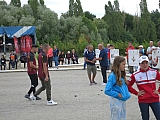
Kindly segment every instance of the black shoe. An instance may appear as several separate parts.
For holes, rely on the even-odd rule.
[[[30,95],[26,94],[24,97],[28,99],[30,99]]]
[[[36,99],[37,100],[41,100],[41,98],[37,96]]]
[[[94,80],[92,83],[97,84]]]

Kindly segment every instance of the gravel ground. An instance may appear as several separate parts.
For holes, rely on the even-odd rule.
[[[28,90],[30,85],[30,81],[28,76],[26,72],[0,73],[1,78],[0,81],[0,94],[1,98],[0,103],[0,120],[110,120],[109,97],[105,95],[103,90],[104,86],[101,85],[102,79],[100,72],[99,71],[97,75],[95,80],[99,83],[96,85],[90,86],[89,83],[86,72],[85,70],[72,70],[68,71],[50,71],[51,78],[52,90],[52,99],[57,102],[58,102],[58,106],[46,106],[46,99],[45,92],[42,92],[39,97],[43,100],[37,101],[35,105],[30,101],[24,98],[24,96]],[[138,105],[136,96],[132,95],[132,96],[127,102],[127,120],[141,120],[141,117]],[[155,120],[152,111],[150,111],[151,120]],[[40,81],[38,88],[41,86]]]

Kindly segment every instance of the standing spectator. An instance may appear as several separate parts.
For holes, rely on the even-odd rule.
[[[71,58],[74,65],[76,61],[77,65],[78,63],[78,56],[75,51],[76,50],[72,49]]]
[[[60,63],[61,61],[63,66],[65,55],[63,51],[61,53],[60,51],[59,58],[59,65]]]
[[[36,62],[35,54],[38,50],[38,46],[36,45],[32,45],[31,51],[30,52],[28,56],[27,63],[27,67],[28,67],[27,71],[28,75],[29,76],[31,81],[31,85],[29,91],[28,92],[24,97],[28,99],[30,99],[30,95],[33,91],[33,95],[35,93],[37,85],[38,85],[38,79],[37,72],[38,68]],[[40,100],[42,99],[37,96],[35,96],[36,98],[36,100]]]
[[[68,64],[70,64],[71,56],[70,51],[68,51],[66,55],[66,59]]]
[[[24,63],[24,68],[26,68],[27,56],[26,52],[25,54],[24,52],[20,58],[21,63]]]
[[[85,53],[88,49],[88,45],[86,45],[86,49],[85,47],[83,55],[85,55]],[[84,71],[86,68],[86,64],[87,64],[85,60],[84,62],[84,69],[83,67]]]
[[[87,70],[88,76],[90,83],[90,85],[95,84],[97,84],[94,79],[95,79],[95,77],[97,73],[97,69],[95,65],[96,59],[96,55],[94,51],[93,50],[93,45],[89,45],[88,48],[89,49],[85,52],[84,56],[84,60],[86,61],[87,66]],[[91,71],[93,74],[92,79],[91,76]]]
[[[107,49],[108,57],[108,69],[110,69],[110,44],[107,44],[106,51]]]
[[[111,96],[110,101],[111,120],[126,120],[126,99],[127,101],[130,97],[130,94],[127,87],[127,83],[126,76],[125,67],[126,61],[124,57],[117,56],[114,60],[111,74],[109,75],[107,84],[105,90],[105,94]]]
[[[157,50],[160,50],[160,41],[158,41],[157,45],[158,43]]]
[[[39,49],[38,50],[38,54],[42,52],[43,50],[43,45],[41,44]]]
[[[15,69],[16,62],[17,58],[17,56],[14,52],[14,50],[11,50],[11,53],[9,59],[10,59],[10,63],[12,67],[12,69]]]
[[[0,63],[1,69],[1,71],[3,66],[4,68],[5,71],[6,64],[6,60],[4,56],[5,55],[1,55]]]
[[[129,66],[129,62],[128,53],[129,50],[134,50],[134,46],[132,46],[132,42],[129,42],[128,45],[127,49],[126,47],[126,52],[125,52],[127,60],[129,72],[131,74],[134,72],[133,67],[134,66]]]
[[[147,54],[149,59],[150,67],[152,67],[152,51],[156,49],[155,45],[154,47],[153,45],[153,41],[150,41],[150,45],[147,49],[146,55]]]
[[[47,105],[51,106],[52,105],[57,105],[57,103],[52,100],[51,97],[51,82],[49,74],[48,67],[47,54],[49,49],[49,45],[47,44],[46,43],[43,47],[43,49],[42,54],[41,52],[38,56],[38,76],[42,84],[42,86],[35,92],[33,96],[30,97],[31,101],[32,99],[35,104],[36,96],[38,95],[43,91],[46,89],[47,103]]]
[[[137,96],[138,96],[139,107],[141,112],[142,118],[144,120],[149,120],[149,108],[150,106],[154,114],[156,119],[159,120],[160,120],[160,105],[159,98],[160,88],[160,86],[158,90],[156,90],[156,80],[159,80],[160,82],[160,73],[157,71],[150,68],[149,67],[149,60],[147,56],[142,56],[139,58],[140,70],[131,75],[130,79],[128,81],[129,85],[128,86],[130,93],[135,94]],[[138,91],[132,87],[134,83],[136,83],[139,91]]]
[[[48,58],[48,62],[50,69],[52,67],[53,57],[53,50],[51,46],[49,46],[49,49],[47,54]]]
[[[100,45],[99,43],[98,48],[100,51],[99,58],[95,59],[100,61],[101,71],[103,79],[103,81],[102,85],[104,85],[105,86],[107,82],[107,76],[108,62],[108,55],[107,51],[101,43]]]
[[[58,63],[59,55],[59,51],[57,47],[58,46],[54,46],[53,55],[55,63],[55,67],[58,69]]]

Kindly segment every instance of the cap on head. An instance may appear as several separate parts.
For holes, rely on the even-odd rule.
[[[140,45],[139,48],[143,48],[143,45]]]
[[[147,56],[141,56],[139,59],[139,63],[143,63],[141,62],[145,61],[149,62],[149,60]]]

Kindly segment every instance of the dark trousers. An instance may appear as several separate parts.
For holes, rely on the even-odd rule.
[[[31,74],[33,75],[29,75],[31,82],[31,86],[29,91],[28,92],[29,96],[33,91],[33,95],[35,93],[37,85],[38,85],[38,78],[37,74]]]
[[[105,66],[101,66],[101,71],[103,79],[103,83],[107,83],[107,68],[109,67]]]
[[[78,65],[78,58],[74,59],[72,59],[73,64],[76,64],[77,62]],[[75,63],[75,62],[76,62],[76,63]]]
[[[4,67],[4,71],[6,66],[7,65],[3,64],[1,66],[0,64],[1,68],[2,71],[2,67]]]
[[[64,60],[58,60],[60,66],[61,61],[63,66]]]
[[[46,80],[41,78],[40,79],[42,86],[35,92],[34,96],[36,96],[40,94],[40,93],[46,89],[46,93],[47,99],[49,102],[51,99],[51,85],[50,78],[48,81],[44,81]]]
[[[142,120],[149,120],[149,108],[150,106],[155,116],[156,120],[160,120],[160,103],[158,102],[154,102],[156,103],[139,103],[139,105],[142,117]]]
[[[48,61],[49,67],[53,67],[52,66],[53,57],[48,57]]]

